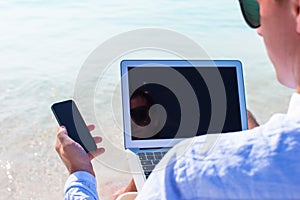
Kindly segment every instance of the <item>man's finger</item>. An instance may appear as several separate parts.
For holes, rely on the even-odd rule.
[[[87,127],[89,131],[93,131],[95,129],[95,125],[94,124],[91,124],[87,125]]]
[[[59,137],[63,136],[68,135],[66,128],[64,126],[60,126],[57,133],[57,137]]]
[[[64,143],[69,140],[70,140],[72,139],[68,137],[68,134],[66,128],[64,126],[60,126],[62,127],[59,127],[59,129],[57,133],[57,140],[59,140],[59,142],[63,144]]]
[[[62,143],[64,143],[65,139],[66,141],[67,132],[65,127],[64,126],[60,126],[58,129],[57,134],[57,136],[55,148],[58,153]]]
[[[105,149],[103,148],[99,148],[95,151],[91,152],[88,154],[90,159],[91,160],[96,157],[104,153],[105,151]]]
[[[93,138],[95,143],[97,144],[98,143],[102,142],[102,137],[98,136],[94,136]]]

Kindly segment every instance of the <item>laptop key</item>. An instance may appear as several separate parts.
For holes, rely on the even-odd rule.
[[[139,159],[142,160],[147,160],[146,156],[144,155],[146,154],[142,154],[138,153]]]
[[[144,173],[146,177],[146,180],[148,178],[151,173],[151,171],[145,171]]]
[[[152,162],[149,160],[141,160],[141,164],[144,165],[152,165]]]
[[[150,160],[154,160],[154,156],[152,155],[147,155],[147,159]]]
[[[143,166],[142,166],[144,171],[152,171],[153,170],[155,166],[151,165],[145,165]]]
[[[161,161],[159,160],[152,160],[153,164],[155,165],[159,163]]]

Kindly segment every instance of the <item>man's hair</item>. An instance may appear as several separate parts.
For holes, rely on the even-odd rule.
[[[136,90],[134,90],[136,91],[132,94],[130,99],[133,99],[139,97],[144,98],[147,102],[147,106],[149,106],[149,107],[153,105],[154,103],[154,101],[152,97],[150,96],[148,91],[145,91],[138,89]]]

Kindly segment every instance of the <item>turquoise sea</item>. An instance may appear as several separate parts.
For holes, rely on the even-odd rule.
[[[57,124],[50,110],[51,103],[64,99],[72,98],[78,74],[84,62],[94,49],[112,37],[125,32],[140,28],[152,28],[172,30],[188,37],[199,44],[212,59],[238,59],[243,62],[247,105],[261,124],[266,122],[273,113],[286,111],[290,95],[292,91],[281,86],[276,80],[276,76],[263,45],[263,40],[257,34],[255,30],[248,28],[242,18],[237,0],[216,0],[204,1],[188,0],[184,1],[174,0],[133,0],[129,1],[115,0],[60,1],[56,0],[47,1],[35,0],[9,0],[0,2],[0,154],[0,189],[1,199],[62,199],[64,183],[68,175],[54,148]],[[113,98],[115,92],[119,90],[117,83],[119,79],[119,69],[116,60],[98,82],[94,95],[94,110],[98,121],[89,121],[92,111],[81,109],[87,123],[95,123],[97,127],[93,134],[103,135],[106,153],[94,161],[94,165],[98,180],[98,191],[101,198],[106,199],[112,199],[112,193],[125,186],[131,178],[122,144],[122,132],[121,103],[118,98]],[[140,58],[148,52],[140,54],[138,51],[128,56],[132,58]],[[152,57],[156,55],[163,59],[160,51],[150,53]]]

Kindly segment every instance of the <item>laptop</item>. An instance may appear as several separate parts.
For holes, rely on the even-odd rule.
[[[138,190],[141,190],[142,186],[157,164],[172,147],[187,138],[212,133],[222,133],[239,131],[247,129],[247,116],[244,87],[243,75],[241,62],[237,60],[123,60],[121,63],[121,81],[124,135],[124,145],[127,152],[129,165],[135,181]]]

